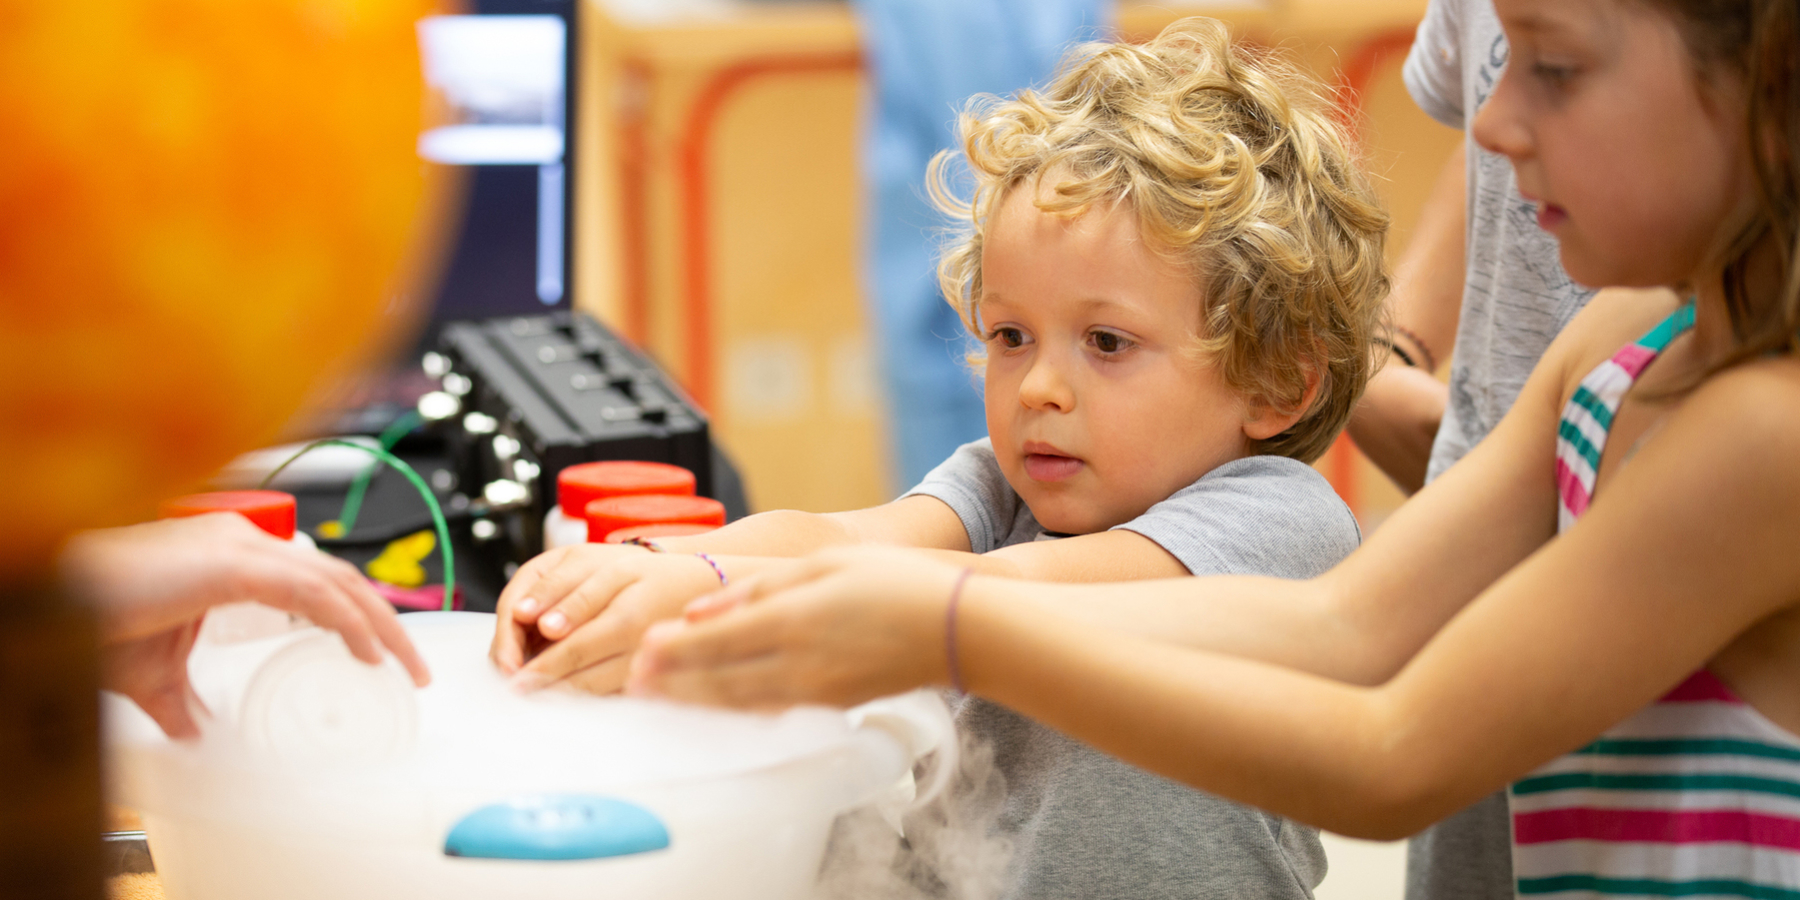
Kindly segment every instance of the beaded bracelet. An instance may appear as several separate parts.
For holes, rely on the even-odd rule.
[[[661,553],[666,551],[661,546],[654,543],[649,538],[639,537],[633,537],[620,541],[622,545],[636,546],[647,550],[654,553]]]
[[[705,562],[711,567],[717,576],[722,587],[729,584],[726,574],[718,562],[709,555],[705,553],[696,553],[692,554]]]
[[[946,607],[945,640],[948,673],[952,688],[960,693],[966,693],[960,669],[957,633],[957,613],[960,597],[965,583],[972,574],[972,568],[964,568],[955,582]]]

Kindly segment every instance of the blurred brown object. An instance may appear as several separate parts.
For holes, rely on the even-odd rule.
[[[53,591],[0,582],[0,897],[48,900],[97,900],[100,894],[102,812],[101,808],[98,713],[99,668],[93,616],[87,608],[62,601]]]
[[[0,1],[0,210],[0,401],[0,470],[7,475],[6,514],[0,521],[0,898],[96,900],[103,894],[98,725],[99,651],[94,611],[51,591],[57,547],[75,530],[150,518],[155,501],[180,492],[236,454],[274,438],[304,401],[381,351],[411,324],[415,289],[435,271],[450,174],[420,161],[415,148],[427,108],[414,23],[445,5],[437,0],[211,2],[207,0],[120,0],[98,5]]]
[[[144,827],[141,816],[134,810],[113,804],[107,804],[104,808],[104,831],[109,832],[142,831]]]
[[[153,873],[133,873],[110,877],[107,881],[106,890],[107,900],[163,900],[165,895],[158,876]]]

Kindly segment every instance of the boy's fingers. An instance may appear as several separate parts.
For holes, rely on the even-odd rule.
[[[611,615],[604,615],[581,625],[562,639],[550,645],[518,670],[511,683],[514,688],[523,691],[536,690],[561,680],[573,673],[631,650],[646,625],[622,608]]]
[[[554,566],[541,569],[537,580],[520,597],[513,609],[514,619],[527,624],[536,623],[594,576],[612,571],[618,567],[603,564],[588,556],[571,553],[564,554],[561,562]]]
[[[638,574],[619,567],[608,567],[592,574],[564,594],[559,600],[547,601],[536,622],[539,633],[551,640],[561,640],[594,619],[616,600],[622,591],[639,579]]]
[[[507,612],[502,611],[497,617],[495,634],[490,646],[490,658],[502,672],[509,675],[516,672],[524,663],[525,626],[515,623]]]
[[[531,596],[545,574],[558,566],[567,554],[569,548],[556,548],[532,558],[519,570],[503,589],[497,601],[497,609],[510,614],[513,620],[527,622],[534,620],[535,616],[544,606],[540,603],[534,604],[528,609],[519,609],[521,601]]]
[[[658,594],[664,588],[639,580],[629,584],[613,596],[608,608],[588,621],[577,626],[578,630],[562,640],[558,646],[578,642],[602,658],[634,650],[648,627],[666,616],[667,600],[658,606]],[[555,651],[558,647],[552,646],[545,654]]]

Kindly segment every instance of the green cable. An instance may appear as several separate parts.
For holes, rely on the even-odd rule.
[[[339,537],[346,536],[352,531],[366,492],[373,478],[381,467],[382,463],[379,459],[355,476],[337,520],[340,530]],[[378,443],[381,451],[391,451],[400,440],[423,422],[422,416],[414,409],[408,409],[378,436]]]
[[[340,446],[353,448],[370,454],[379,461],[401,472],[419,491],[430,511],[441,548],[445,573],[443,611],[452,611],[455,584],[454,556],[446,520],[434,495],[421,476],[406,462],[384,449],[380,449],[340,439],[330,438],[312,442],[285,460],[264,478],[259,488],[265,488],[282,470],[307,453],[321,446]]]

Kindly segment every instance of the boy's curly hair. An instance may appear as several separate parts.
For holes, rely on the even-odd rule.
[[[1191,269],[1204,298],[1200,351],[1216,361],[1227,384],[1245,396],[1285,412],[1301,408],[1314,375],[1319,389],[1295,426],[1254,446],[1252,451],[1311,461],[1323,454],[1344,426],[1373,369],[1388,283],[1383,251],[1388,219],[1355,161],[1345,131],[1317,83],[1270,55],[1233,43],[1223,24],[1206,18],[1176,21],[1148,44],[1092,43],[1075,48],[1045,91],[1022,91],[1012,98],[976,96],[959,119],[963,150],[974,176],[973,195],[964,201],[952,190],[948,151],[933,160],[928,186],[935,204],[964,224],[938,264],[941,288],[972,333],[979,333],[978,308],[983,289],[981,260],[988,222],[1011,189],[1046,176],[1059,179],[1035,201],[1040,210],[1075,217],[1100,204],[1129,203],[1147,242]]]

